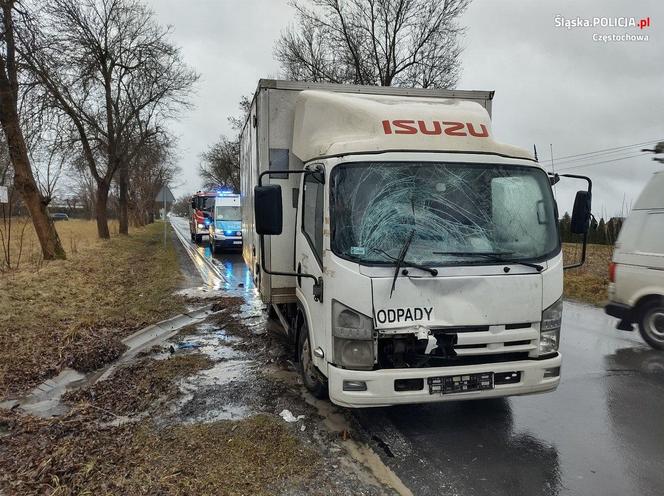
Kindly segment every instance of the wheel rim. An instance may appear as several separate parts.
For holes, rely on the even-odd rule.
[[[302,369],[303,371],[304,379],[309,386],[315,385],[317,381],[314,369],[313,361],[311,359],[310,346],[308,336],[304,341],[301,352]]]
[[[654,308],[646,317],[645,322],[645,326],[648,333],[652,338],[660,342],[664,342],[664,308]]]

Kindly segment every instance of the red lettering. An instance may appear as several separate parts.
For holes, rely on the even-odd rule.
[[[467,133],[464,131],[459,131],[464,128],[464,124],[459,122],[443,122],[443,125],[449,126],[445,128],[445,134],[452,136],[467,136]]]
[[[433,121],[417,120],[385,120],[381,121],[385,135],[400,134],[412,135],[420,133],[424,135],[435,136],[445,134],[449,136],[462,137],[471,136],[481,138],[485,138],[489,137],[488,127],[484,124],[478,124],[447,121]]]
[[[441,122],[437,121],[433,121],[433,125],[434,129],[433,130],[429,130],[426,125],[425,121],[420,120],[418,123],[420,132],[426,135],[438,135],[442,134]]]
[[[418,130],[414,127],[415,121],[411,120],[394,120],[393,123],[394,127],[398,129],[394,132],[397,134],[417,134]]]
[[[468,131],[471,136],[478,137],[488,137],[489,134],[486,126],[483,124],[480,125],[481,131],[481,133],[478,133],[475,129],[472,123],[467,123],[466,125],[468,129]]]

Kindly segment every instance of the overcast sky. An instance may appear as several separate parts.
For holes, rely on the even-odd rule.
[[[496,90],[493,111],[493,132],[498,140],[530,148],[536,143],[540,159],[549,159],[549,144],[553,145],[554,158],[634,144],[664,138],[664,2],[660,0],[587,0],[583,2],[563,0],[474,0],[460,23],[468,29],[463,41],[462,74],[458,89]],[[260,77],[278,77],[279,68],[273,57],[274,43],[283,29],[293,22],[293,11],[284,0],[149,0],[162,23],[174,25],[173,40],[181,47],[187,62],[202,75],[193,100],[197,107],[172,126],[180,141],[180,165],[182,172],[175,194],[194,192],[200,185],[197,171],[201,153],[222,134],[231,132],[226,117],[237,113],[240,96],[253,94]],[[594,181],[594,212],[606,216],[614,215],[633,202],[653,171],[663,168],[644,156],[565,171],[589,175]],[[557,14],[566,19],[605,17],[650,17],[650,28],[557,28],[554,21]],[[580,162],[561,159],[558,169],[635,155],[641,147],[634,147]],[[593,42],[593,34],[627,33],[648,35],[650,40],[638,42]],[[576,186],[563,186],[562,181],[557,190],[561,210],[569,209]]]

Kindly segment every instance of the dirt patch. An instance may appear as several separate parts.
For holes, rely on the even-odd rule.
[[[154,360],[150,358],[144,358],[132,365],[118,369],[110,378],[99,382],[87,388],[67,393],[63,396],[63,400],[71,405],[76,405],[79,410],[92,409],[98,411],[106,419],[115,416],[126,416],[145,411],[152,411],[164,402],[177,396],[179,392],[175,379],[193,374],[198,371],[212,367],[214,362],[202,354],[177,355],[163,360]]]
[[[3,446],[0,450],[0,486],[9,494],[56,494],[60,495],[89,494],[101,495],[112,494],[134,495],[157,494],[272,494],[280,487],[297,484],[311,475],[321,459],[313,450],[302,445],[278,418],[262,415],[239,421],[226,421],[197,425],[187,425],[157,429],[148,421],[120,426],[103,426],[71,418],[49,421],[5,415],[0,421],[6,425],[9,433],[3,438]]]
[[[218,311],[225,310],[229,313],[238,313],[240,310],[242,305],[245,304],[245,299],[241,297],[229,296],[226,296],[219,298],[212,308],[212,311]]]
[[[65,352],[66,353],[64,361],[65,365],[81,372],[85,373],[96,370],[106,364],[118,359],[127,348],[113,331],[109,329],[88,329],[74,333],[71,337]]]

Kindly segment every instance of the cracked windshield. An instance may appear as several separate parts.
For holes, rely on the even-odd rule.
[[[475,260],[486,263],[486,254],[512,260],[536,260],[557,251],[558,241],[554,203],[546,175],[541,171],[530,167],[514,166],[410,162],[406,163],[361,163],[338,166],[332,174],[331,199],[333,225],[332,248],[336,254],[362,263],[391,264],[398,258],[400,250],[412,233],[407,260],[418,263],[435,264],[450,264]]]

